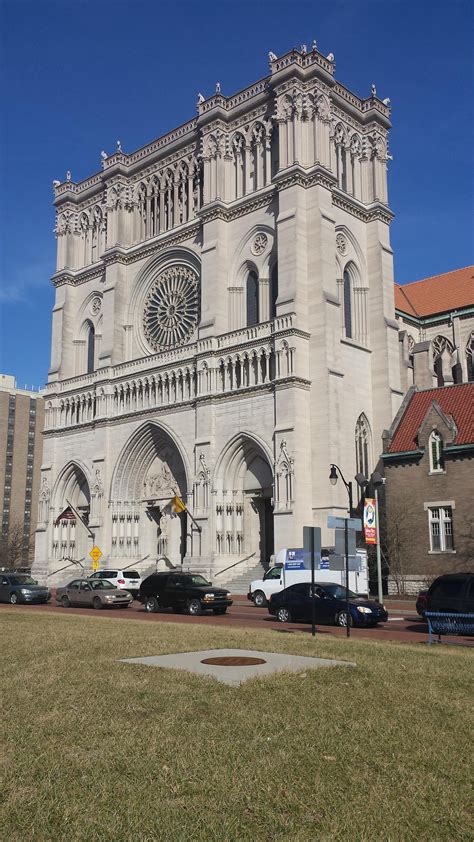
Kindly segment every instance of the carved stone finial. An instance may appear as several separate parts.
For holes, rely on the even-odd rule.
[[[222,93],[221,92],[221,85],[219,81],[217,81],[216,84],[215,92],[218,94]]]
[[[301,51],[302,55],[306,55],[307,53],[307,46],[306,44],[302,44],[300,48],[300,53]]]
[[[66,177],[66,181],[69,182],[71,181],[72,177],[71,171],[69,170],[67,170]]]
[[[277,60],[277,57],[275,53],[271,51],[268,54],[268,58],[270,63]]]
[[[102,150],[101,153],[101,159],[104,163],[105,160],[107,160],[108,156],[106,152]]]
[[[116,141],[117,148],[117,152],[122,152],[122,150],[121,141],[119,140]]]
[[[54,188],[59,187],[61,182],[59,180],[55,179],[54,179],[52,183]]]
[[[204,102],[205,100],[205,98],[202,93],[198,93],[198,97],[197,101],[198,105]]]
[[[383,102],[384,105],[389,106],[391,102],[390,97],[389,99],[388,97],[384,99]]]
[[[371,95],[372,97],[376,97],[377,93],[375,84],[372,84],[371,87]]]
[[[312,44],[312,51],[315,52],[317,51],[317,43],[316,39],[313,39]]]
[[[334,62],[334,58],[335,58],[333,53],[331,51],[326,57],[328,61],[333,62]]]

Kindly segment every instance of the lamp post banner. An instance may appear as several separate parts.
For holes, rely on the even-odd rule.
[[[366,498],[364,506],[364,528],[365,540],[367,544],[377,544],[376,512],[376,500],[372,498]]]

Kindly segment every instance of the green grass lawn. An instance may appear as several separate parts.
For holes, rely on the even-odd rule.
[[[472,773],[469,733],[473,670],[473,652],[448,646],[432,647],[360,641],[318,635],[315,641],[306,635],[210,626],[35,613],[22,608],[4,610],[0,616],[3,705],[2,730],[3,819],[0,823],[1,840],[141,840],[199,841],[284,840],[307,842],[330,840],[390,842],[394,840],[473,840],[474,829],[469,820],[469,783]],[[267,650],[354,660],[358,669],[335,668],[256,679],[236,688],[186,673],[118,663],[119,658],[223,646]]]

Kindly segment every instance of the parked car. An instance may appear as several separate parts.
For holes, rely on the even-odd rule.
[[[419,616],[424,619],[425,617],[428,590],[420,590],[417,598],[416,605],[416,610]]]
[[[439,577],[433,582],[428,590],[426,602],[425,611],[436,612],[465,613],[474,613],[474,574],[469,572],[461,573],[445,574]]]
[[[13,604],[22,603],[45,603],[49,601],[51,597],[51,593],[47,587],[39,585],[31,576],[19,573],[6,571],[0,574],[0,601]]]
[[[86,579],[77,579],[72,581],[64,587],[57,588],[56,593],[56,600],[65,608],[72,606],[89,607],[96,609],[101,609],[107,607],[112,607],[127,608],[133,600],[131,594],[121,589],[117,588],[112,584],[105,580],[96,580],[90,578]]]
[[[134,570],[128,570],[104,569],[92,574],[89,578],[92,580],[104,580],[109,582],[119,589],[126,590],[135,597],[138,595],[142,580],[139,573]]]
[[[312,584],[304,582],[293,585],[270,597],[268,604],[268,612],[276,617],[281,622],[297,621],[312,622]],[[335,583],[315,583],[316,623],[330,623],[345,627],[348,621],[346,609],[346,587]],[[349,590],[349,624],[357,626],[374,626],[381,622],[387,622],[388,614],[383,605],[359,596]]]
[[[217,615],[226,613],[227,609],[232,603],[229,591],[214,587],[202,575],[194,573],[182,573],[164,572],[150,575],[142,583],[138,597],[143,604],[147,612],[155,612],[160,608],[171,608],[176,611],[185,611],[191,615],[199,615],[206,610],[211,610]]]

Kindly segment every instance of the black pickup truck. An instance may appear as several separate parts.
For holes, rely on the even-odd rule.
[[[137,599],[144,605],[146,611],[150,613],[155,612],[162,608],[170,608],[176,611],[184,611],[191,615],[200,615],[206,610],[211,610],[217,615],[226,613],[227,609],[232,603],[229,592],[225,589],[213,587],[202,575],[195,573],[166,572],[153,574],[143,579]]]

